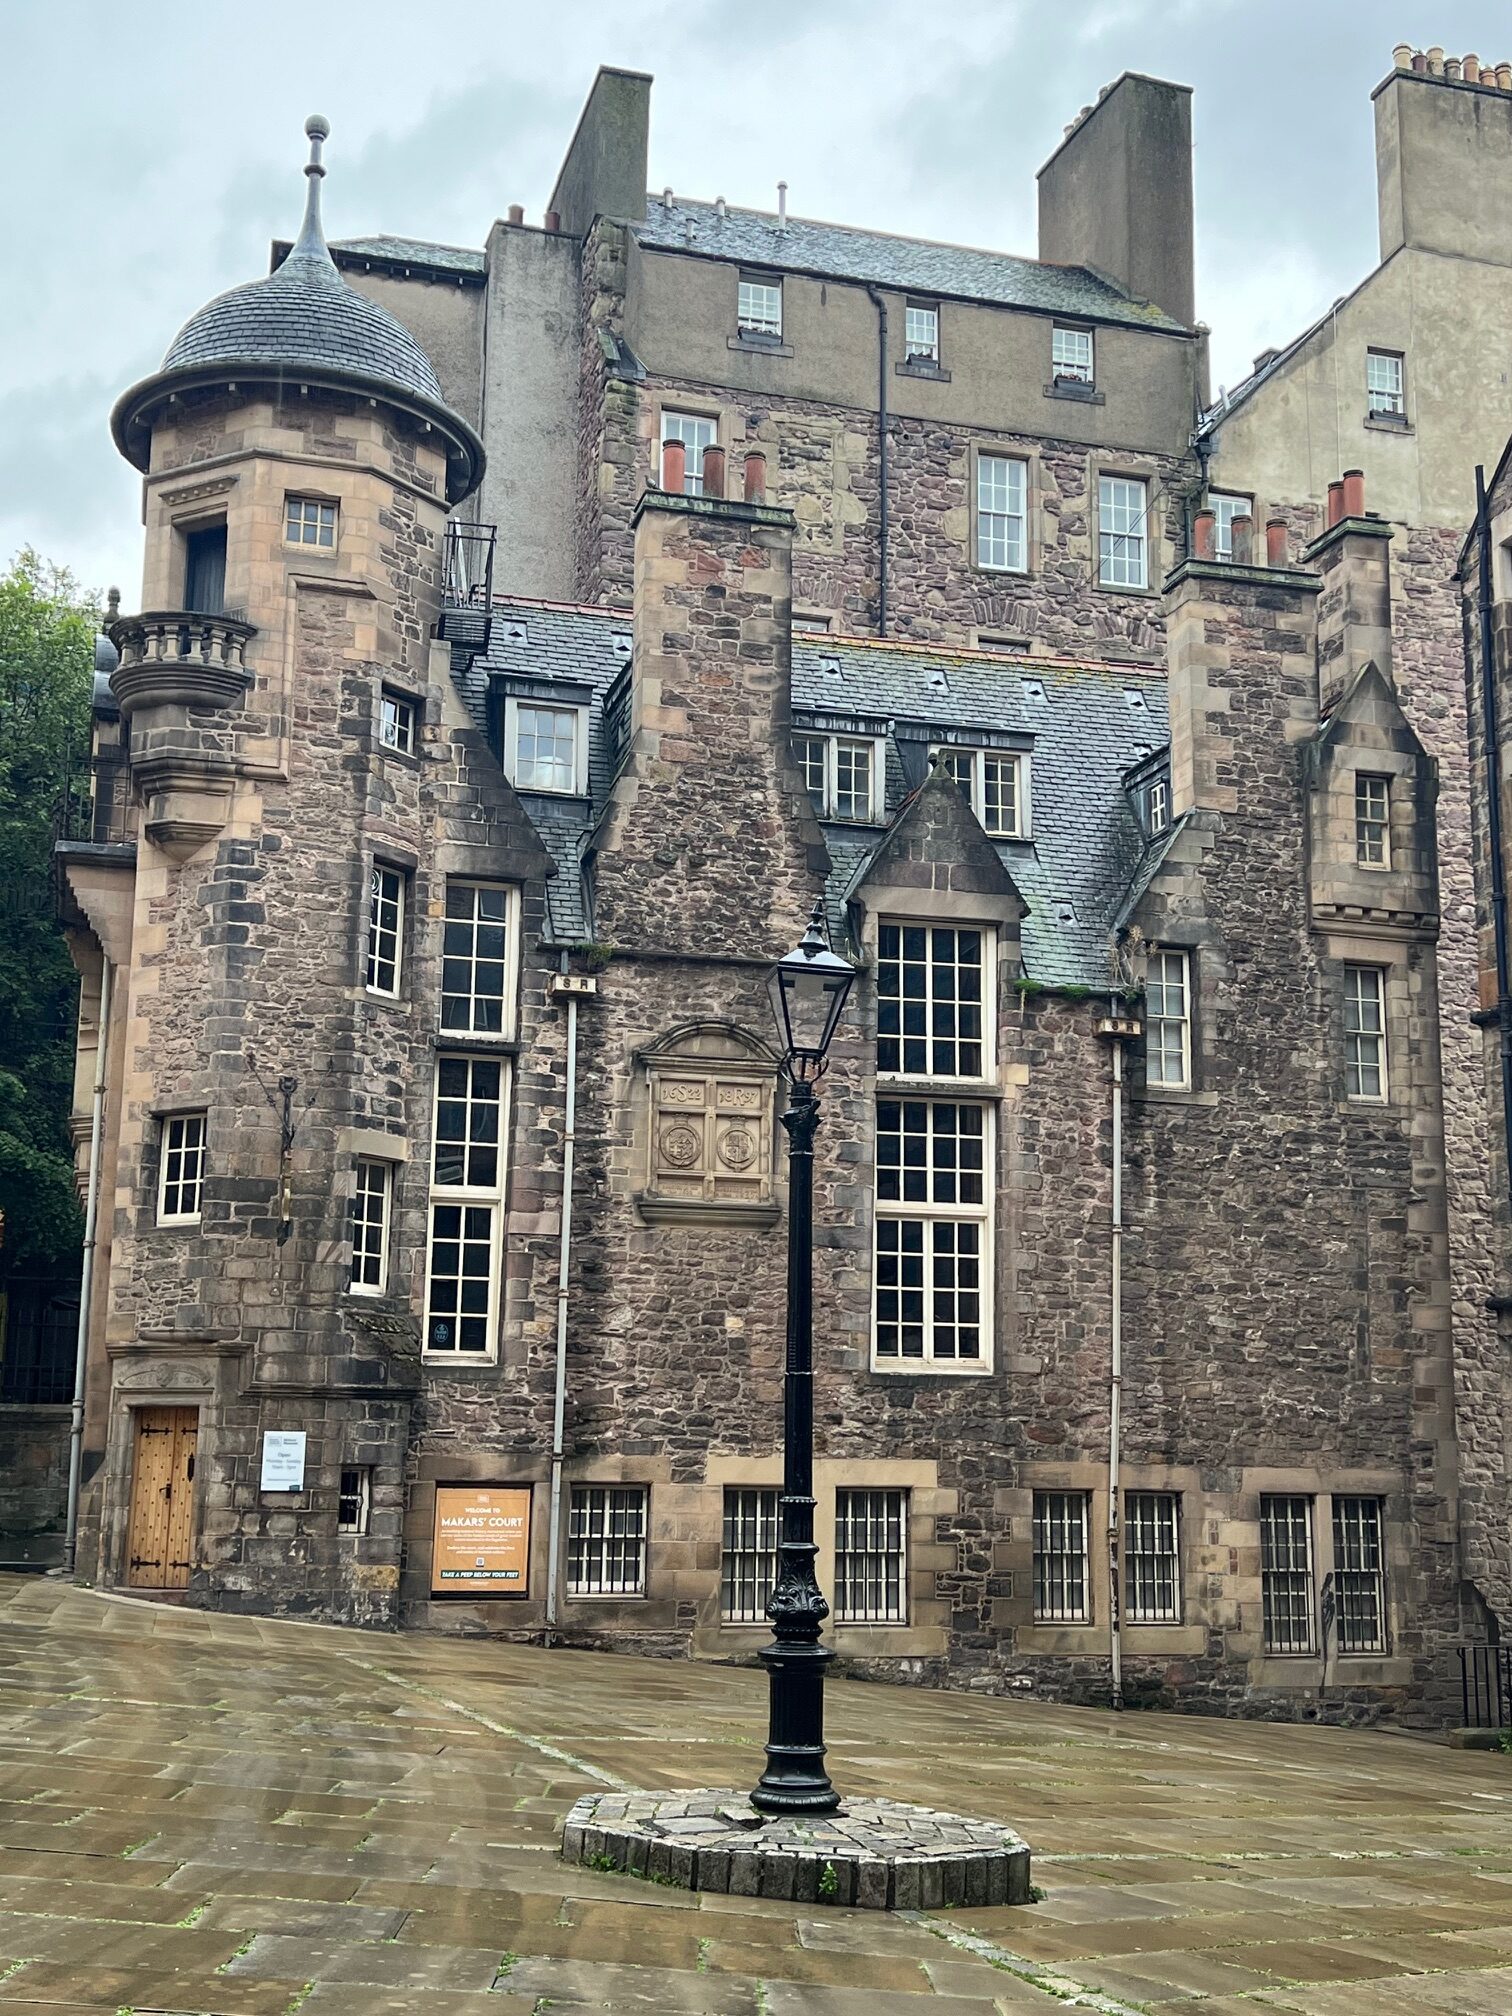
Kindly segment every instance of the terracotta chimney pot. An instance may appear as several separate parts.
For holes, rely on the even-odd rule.
[[[1342,480],[1329,483],[1327,493],[1327,504],[1326,524],[1329,529],[1339,523],[1344,514],[1344,486]]]
[[[744,498],[747,503],[757,505],[765,503],[766,487],[766,457],[761,451],[748,451],[744,464]]]
[[[1480,72],[1477,54],[1467,53],[1462,62],[1462,75],[1463,81],[1473,84],[1478,83]]]
[[[1428,71],[1430,75],[1440,77],[1444,76],[1444,51],[1442,46],[1434,45],[1427,50]]]
[[[1289,563],[1288,523],[1283,518],[1271,518],[1266,525],[1266,565],[1272,568],[1285,568]]]
[[[1512,63],[1501,62],[1497,64],[1495,72],[1496,85],[1500,89],[1506,91],[1512,91]]]
[[[704,497],[718,501],[726,501],[726,452],[721,446],[709,445],[703,452],[701,468],[702,490]]]
[[[548,209],[545,213],[544,222],[546,231],[557,234],[560,230],[560,213],[553,209]]]
[[[522,225],[524,221],[524,210],[521,204],[516,203],[509,206],[507,214],[507,220],[510,225]]]
[[[1253,561],[1253,537],[1254,521],[1250,513],[1235,515],[1231,522],[1231,557],[1234,564],[1248,567]]]
[[[1345,470],[1342,481],[1343,503],[1343,515],[1347,517],[1362,517],[1364,513],[1364,479],[1363,470]]]
[[[1428,63],[1426,55],[1420,51],[1415,51],[1411,60],[1411,68],[1415,74],[1426,74],[1428,69]]]
[[[1412,45],[1404,43],[1395,46],[1393,52],[1393,59],[1396,67],[1400,69],[1406,69],[1411,67],[1413,52]]]
[[[662,446],[662,488],[670,494],[681,494],[685,491],[687,446],[680,440],[668,440]]]
[[[1450,57],[1445,59],[1444,74],[1448,81],[1461,81],[1461,61],[1457,58]]]
[[[1202,510],[1196,513],[1193,523],[1193,557],[1200,561],[1212,561],[1215,557],[1215,514],[1210,510]]]

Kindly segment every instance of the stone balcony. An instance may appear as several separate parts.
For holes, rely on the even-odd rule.
[[[144,708],[166,706],[212,709],[235,707],[253,681],[245,662],[247,644],[256,634],[256,627],[231,615],[176,611],[147,613],[120,619],[110,627],[109,635],[121,659],[109,682],[125,718]]]

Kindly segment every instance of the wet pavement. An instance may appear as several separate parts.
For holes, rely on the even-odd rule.
[[[159,2011],[246,2016],[525,2016],[586,2009],[738,2016],[974,2016],[1061,2008],[1297,2016],[1507,2016],[1512,2010],[1512,1757],[1450,1751],[1401,1736],[1091,1710],[846,1682],[830,1688],[831,1767],[841,1789],[932,1804],[1007,1822],[1030,1839],[1040,1903],[898,1916],[679,1891],[558,1861],[560,1817],[588,1790],[752,1783],[760,1770],[765,1682],[751,1670],[270,1623],[108,1598],[34,1578],[0,1577],[0,2016]]]

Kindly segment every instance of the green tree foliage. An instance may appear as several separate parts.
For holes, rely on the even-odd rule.
[[[95,611],[70,574],[25,549],[0,578],[0,1207],[6,1215],[0,1274],[67,1269],[82,1237],[68,1132],[78,979],[54,915],[50,866],[53,845],[86,804]]]

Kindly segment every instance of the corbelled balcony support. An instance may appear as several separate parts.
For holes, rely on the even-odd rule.
[[[253,681],[245,663],[246,646],[256,633],[255,626],[229,616],[181,612],[153,612],[117,620],[108,631],[121,659],[110,685],[125,718],[145,707],[173,705],[197,708],[235,707]]]

